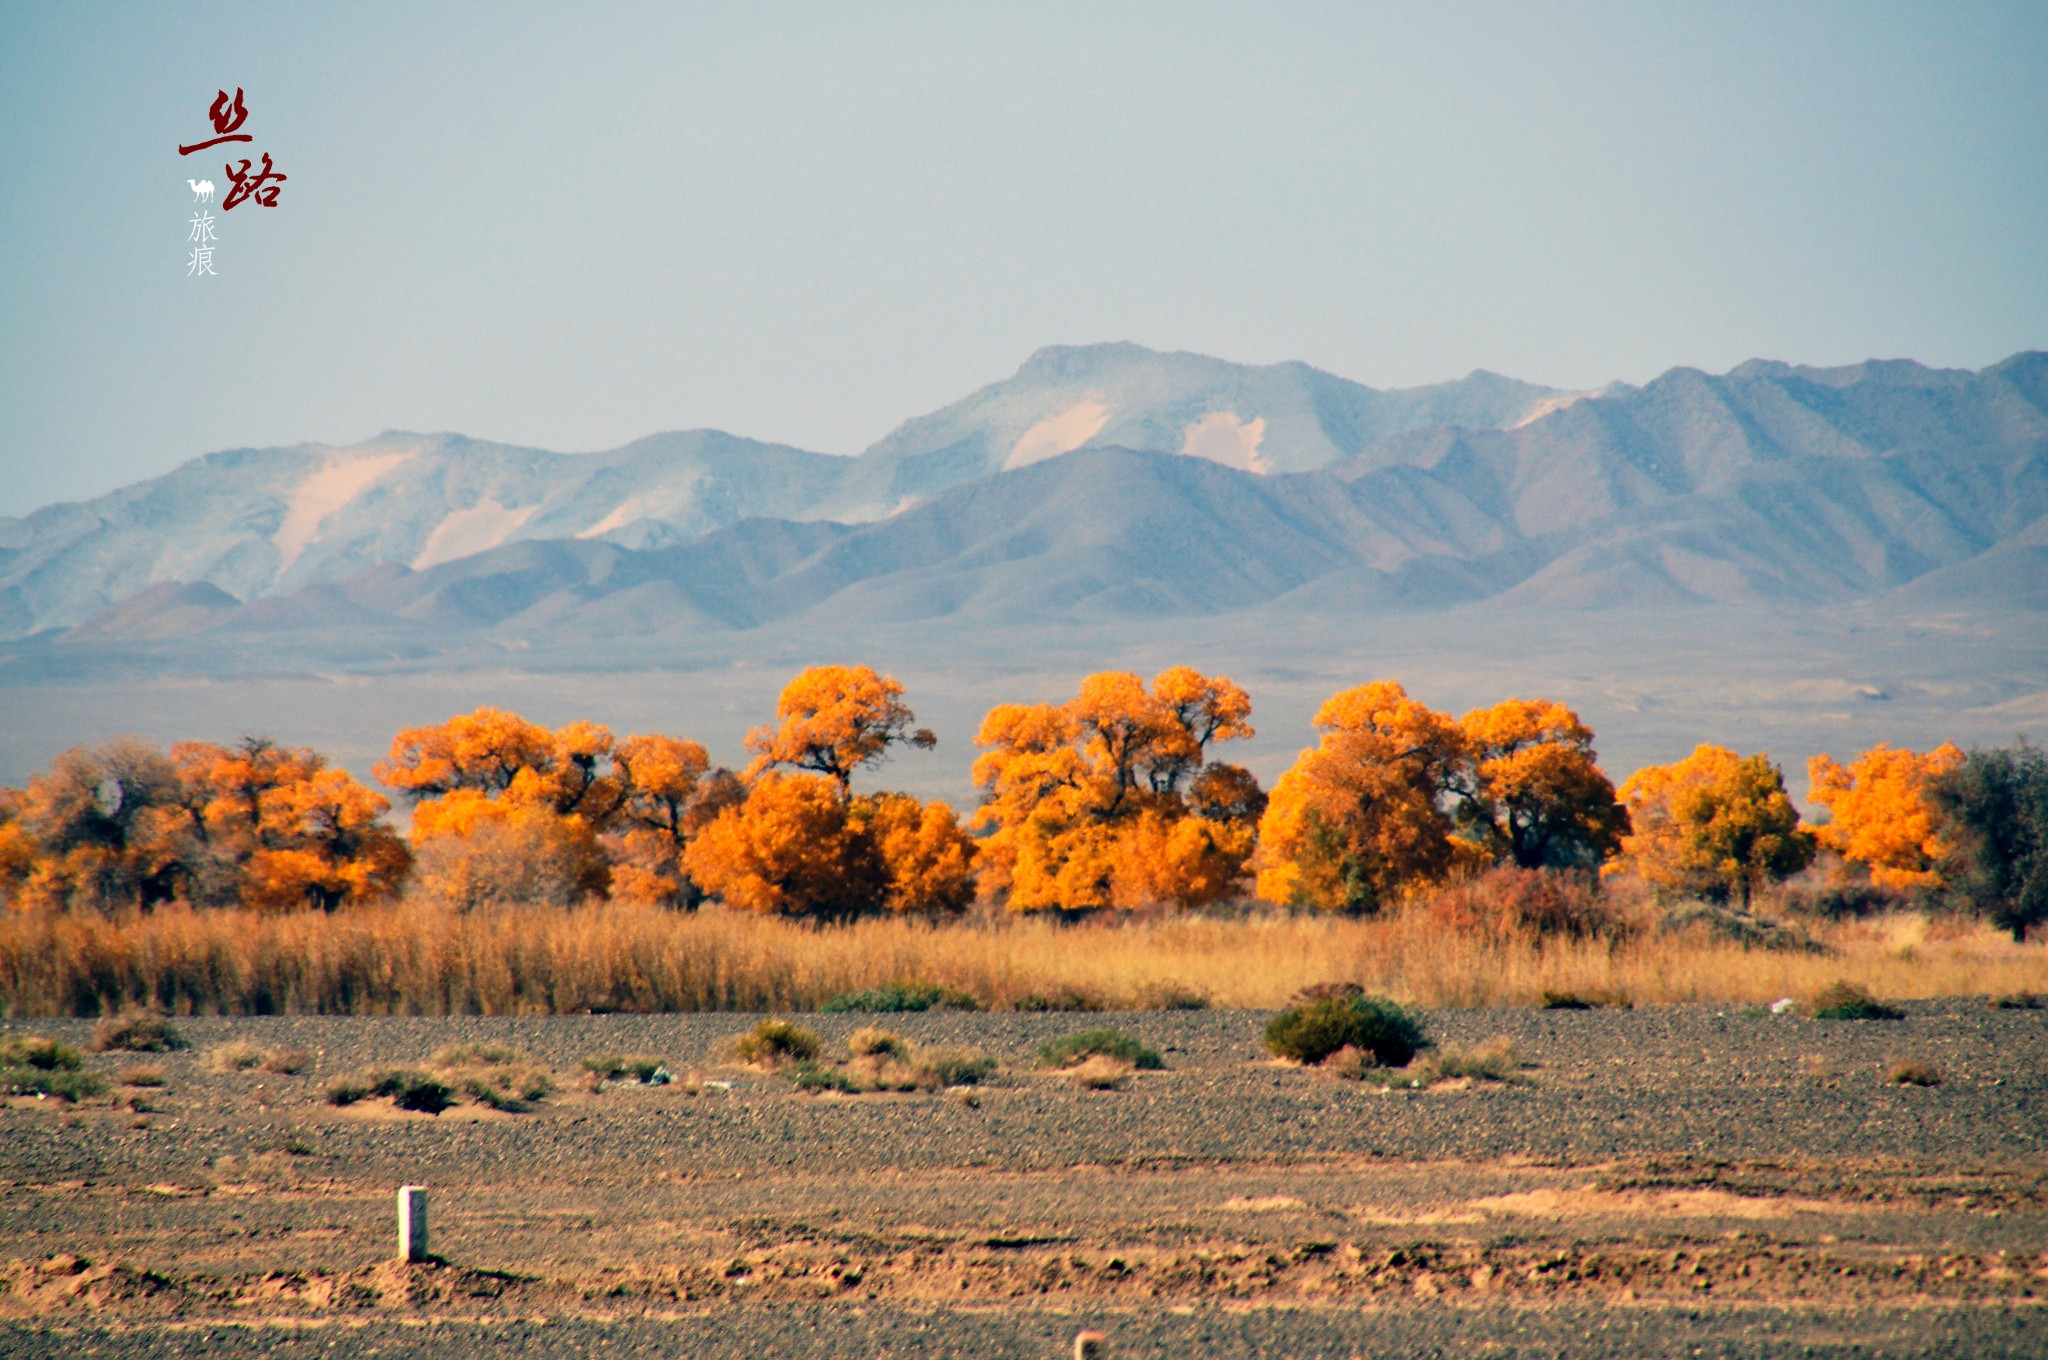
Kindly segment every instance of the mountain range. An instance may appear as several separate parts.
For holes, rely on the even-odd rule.
[[[1029,621],[1217,616],[1245,611],[1339,617],[1440,610],[1485,601],[1524,610],[1721,604],[1803,606],[1892,597],[1912,606],[2048,609],[2048,353],[2026,352],[1976,373],[1887,360],[1827,369],[1753,360],[1722,376],[1676,368],[1646,384],[1567,393],[1485,373],[1428,387],[1383,392],[1295,363],[1256,367],[1123,344],[1042,349],[1008,379],[903,425],[857,457],[830,456],[707,430],[655,435],[613,452],[570,456],[440,435],[387,434],[362,444],[223,451],[104,497],[0,521],[0,636],[37,651],[183,647],[218,658],[254,647],[413,657],[460,647],[584,646],[627,637],[637,644],[780,624],[839,629],[947,619],[966,629]]]

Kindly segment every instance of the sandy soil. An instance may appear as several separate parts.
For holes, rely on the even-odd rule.
[[[2048,1016],[1958,1001],[1913,1006],[1901,1022],[1828,1022],[1689,1007],[1587,1013],[1447,1012],[1430,1017],[1433,1035],[1453,1044],[1511,1035],[1530,1064],[1521,1081],[1383,1092],[1267,1061],[1254,1012],[805,1018],[832,1042],[877,1021],[920,1043],[978,1043],[1004,1064],[973,1104],[955,1095],[802,1095],[783,1078],[726,1064],[724,1046],[753,1016],[188,1020],[186,1053],[94,1055],[95,1070],[160,1065],[166,1084],[71,1108],[17,1097],[0,1115],[0,1355],[355,1354],[1058,1355],[1080,1325],[1107,1331],[1120,1355],[2041,1355],[2048,1347]],[[523,1114],[462,1105],[438,1116],[324,1102],[326,1081],[370,1064],[419,1063],[444,1042],[509,1043],[555,1071],[564,1089]],[[1045,1039],[1103,1021],[1161,1048],[1169,1068],[1116,1091],[1087,1091],[1029,1066]],[[580,1088],[578,1059],[607,1049],[657,1053],[716,1086]],[[430,1186],[434,1265],[393,1264],[393,1191],[404,1181]],[[312,1053],[307,1075],[215,1072],[216,1051],[231,1041]],[[1886,1074],[1902,1058],[1936,1068],[1939,1086],[1896,1085]],[[83,1041],[90,1025],[49,1020],[0,1026]]]

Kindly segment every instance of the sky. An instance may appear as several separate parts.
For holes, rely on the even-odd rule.
[[[1382,388],[1439,381],[1482,368],[1575,389],[1761,357],[1825,365],[1889,356],[1975,369],[2048,340],[2048,4],[1517,4],[533,5],[49,5],[0,2],[0,516],[105,492],[218,448],[361,440],[387,429],[439,431],[566,451],[609,449],[656,430],[710,427],[830,452],[855,453],[900,423],[1008,375],[1040,345],[1122,340],[1258,363],[1296,359]],[[287,174],[275,207],[214,205],[214,275],[190,277],[191,177],[227,188],[224,148],[180,157],[177,146],[205,138],[216,90],[245,90],[247,150]]]

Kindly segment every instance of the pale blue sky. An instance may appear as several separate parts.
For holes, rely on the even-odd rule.
[[[659,429],[709,426],[841,453],[1004,375],[1040,344],[1125,339],[1256,363],[1296,358],[1380,387],[1443,380],[1480,366],[1559,386],[1646,379],[1674,364],[1721,370],[1752,356],[1831,364],[1884,355],[1973,368],[2048,341],[2048,4],[1203,5],[1165,4],[578,6],[0,5],[0,515],[101,492],[223,446],[355,441],[387,428],[442,430],[566,450],[604,449]],[[202,134],[215,88],[242,85],[256,142],[290,177],[278,207],[220,214],[216,278],[186,278],[187,175],[224,182],[218,159],[174,151]]]

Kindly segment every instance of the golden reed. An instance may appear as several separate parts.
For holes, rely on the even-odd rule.
[[[138,1005],[192,1014],[537,1014],[606,1011],[806,1010],[842,992],[909,980],[960,988],[999,1008],[1032,994],[1076,990],[1117,1007],[1172,988],[1196,993],[1223,1007],[1275,1008],[1308,983],[1351,980],[1412,1005],[1468,1007],[1533,1004],[1545,990],[1625,996],[1635,1002],[1770,1002],[1846,978],[1890,999],[2048,990],[2048,950],[1983,927],[1900,916],[1816,927],[1826,953],[1765,952],[1680,934],[1646,934],[1622,943],[1491,939],[1445,931],[1418,912],[1365,921],[1278,915],[1231,919],[1199,917],[1066,927],[1040,920],[938,925],[888,918],[824,927],[709,910],[695,914],[617,905],[460,913],[392,905],[328,915],[172,910],[124,918],[26,913],[0,918],[0,1013],[12,1016],[96,1015]]]

